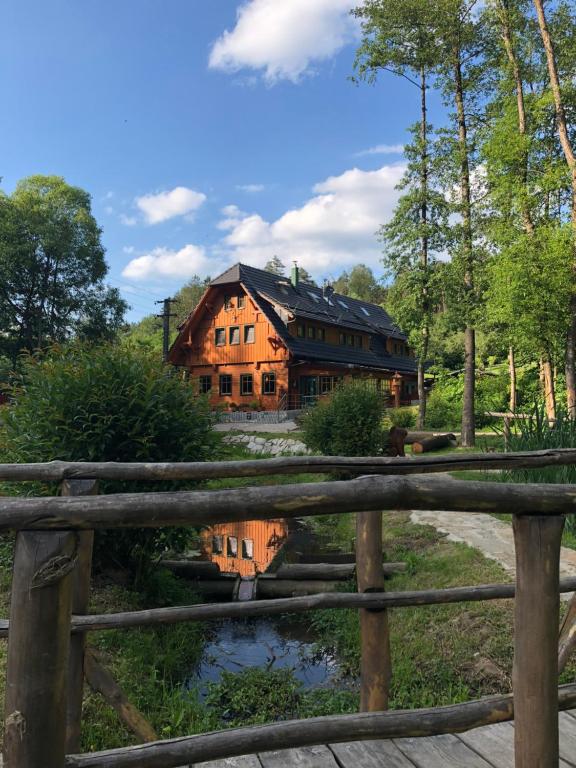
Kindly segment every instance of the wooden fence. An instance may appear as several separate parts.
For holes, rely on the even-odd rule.
[[[576,591],[576,579],[559,580],[559,557],[564,515],[576,513],[576,486],[467,482],[429,473],[463,469],[532,468],[576,463],[576,449],[537,452],[424,457],[416,459],[303,457],[237,462],[177,464],[52,463],[0,466],[0,479],[7,481],[39,480],[62,483],[60,497],[0,497],[0,531],[16,530],[10,619],[0,622],[0,635],[8,636],[4,753],[4,768],[168,768],[261,751],[352,740],[435,735],[515,719],[516,768],[558,766],[558,710],[576,707],[576,683],[558,687],[558,672],[566,663],[576,636],[576,604],[573,599],[559,636],[559,593]],[[362,638],[361,713],[282,722],[197,735],[88,754],[79,754],[83,678],[93,663],[84,646],[87,631],[312,610],[319,608],[359,608]],[[357,511],[357,594],[328,594],[244,603],[183,606],[113,614],[87,615],[93,534],[96,529],[183,525],[196,526],[240,520],[343,513]],[[512,693],[446,707],[408,711],[386,711],[391,671],[387,613],[390,608],[515,597],[515,648]],[[385,593],[382,577],[382,513],[412,509],[512,513],[517,565],[516,584],[497,584],[413,592]],[[351,474],[347,480],[214,491],[97,495],[98,479],[194,479],[334,471]]]

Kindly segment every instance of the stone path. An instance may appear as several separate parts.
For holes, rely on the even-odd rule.
[[[434,511],[413,511],[410,518],[413,523],[433,526],[438,531],[447,534],[449,540],[465,543],[481,551],[486,557],[496,561],[511,575],[515,575],[515,553],[512,527],[510,523],[499,520],[490,515],[480,513],[476,514]],[[576,551],[562,546],[561,553],[560,573],[562,577],[571,577],[576,576]]]
[[[293,432],[299,430],[298,425],[293,421],[285,421],[278,423],[252,422],[248,421],[246,422],[222,422],[218,423],[214,426],[214,430],[224,432],[233,431],[245,433],[250,432],[285,433]]]

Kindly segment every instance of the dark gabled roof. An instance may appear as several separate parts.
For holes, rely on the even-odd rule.
[[[383,308],[377,305],[335,293],[325,297],[322,289],[313,284],[300,281],[298,288],[294,288],[289,279],[254,267],[238,263],[211,282],[211,285],[223,285],[241,282],[255,293],[280,305],[292,312],[295,316],[325,322],[338,326],[366,332],[375,332],[406,341],[406,337]]]

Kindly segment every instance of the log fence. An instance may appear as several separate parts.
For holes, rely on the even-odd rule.
[[[242,462],[163,464],[64,463],[0,465],[0,479],[13,482],[40,481],[62,484],[60,497],[0,497],[0,531],[16,531],[10,619],[0,621],[0,636],[8,637],[4,732],[4,768],[168,768],[262,751],[332,742],[454,733],[483,725],[515,719],[515,768],[558,766],[558,711],[576,707],[576,683],[558,687],[558,673],[565,665],[576,639],[576,602],[573,598],[559,634],[559,594],[576,591],[576,578],[559,580],[559,551],[565,515],[576,513],[576,486],[465,481],[430,474],[465,469],[493,470],[576,464],[576,449],[537,452],[401,458],[296,457]],[[105,690],[115,686],[86,647],[87,632],[239,617],[304,612],[320,608],[353,608],[361,611],[361,713],[282,722],[146,743],[133,747],[79,755],[83,677]],[[357,512],[356,573],[359,593],[334,593],[240,603],[220,603],[94,615],[88,614],[92,542],[95,529],[183,525],[196,526],[235,521],[351,512]],[[408,711],[387,711],[390,676],[393,672],[388,633],[388,609],[417,606],[515,597],[515,642],[513,693],[446,707]],[[388,510],[441,509],[450,512],[512,512],[517,566],[515,583],[405,592],[385,592],[382,565],[382,517]],[[245,477],[296,472],[349,473],[351,479],[226,490],[98,495],[97,481],[113,479],[147,480]],[[137,713],[117,690],[118,710],[147,732]]]

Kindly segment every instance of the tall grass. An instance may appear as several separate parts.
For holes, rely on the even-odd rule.
[[[558,409],[555,421],[549,421],[543,405],[536,404],[529,413],[529,419],[519,419],[515,421],[515,428],[509,439],[509,446],[511,451],[533,451],[546,449],[567,448],[576,448],[576,421],[569,418],[568,413],[562,409]],[[547,483],[576,484],[576,465],[568,466],[554,466],[530,469],[504,470],[499,477],[503,482],[528,483]],[[566,526],[572,533],[576,532],[576,522],[571,515],[567,520]]]

